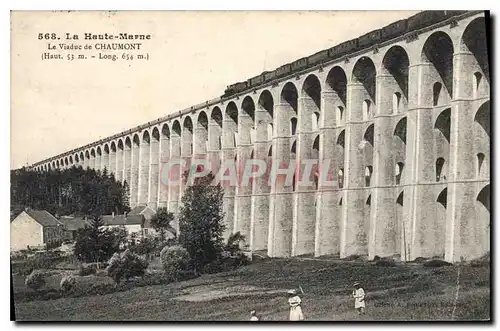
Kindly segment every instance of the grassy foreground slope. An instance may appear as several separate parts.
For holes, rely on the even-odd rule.
[[[427,268],[420,265],[398,265],[394,267],[381,267],[368,263],[336,262],[319,260],[274,259],[255,263],[232,272],[203,276],[199,278],[172,284],[144,287],[106,295],[75,298],[65,298],[48,301],[35,301],[16,304],[16,320],[115,321],[121,320],[140,321],[171,321],[175,320],[208,321],[216,320],[227,321],[249,320],[249,311],[254,308],[264,321],[287,320],[288,312],[286,290],[301,286],[305,293],[303,300],[303,310],[307,320],[451,320],[455,301],[458,265],[439,268]],[[459,294],[454,315],[455,320],[490,320],[490,267],[460,266]],[[353,301],[349,297],[353,281],[361,281],[367,294],[367,314],[359,317],[353,310]]]

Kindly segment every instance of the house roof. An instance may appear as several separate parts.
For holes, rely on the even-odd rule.
[[[29,209],[25,211],[30,217],[43,226],[49,227],[50,226],[59,226],[63,224],[55,218],[55,217],[45,210],[37,210]]]
[[[63,223],[67,231],[75,231],[90,225],[89,221],[81,217],[62,217],[59,221]]]
[[[130,215],[139,215],[148,207],[144,206],[138,206],[134,208],[127,214]]]
[[[124,215],[106,215],[102,216],[102,220],[103,220],[105,226],[122,225],[142,225],[144,222],[144,216],[142,215],[130,215],[130,214],[126,216]]]

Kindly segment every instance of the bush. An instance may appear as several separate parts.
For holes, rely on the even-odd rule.
[[[108,276],[112,278],[118,285],[122,279],[127,280],[134,277],[144,276],[145,270],[147,269],[148,265],[147,261],[138,255],[126,250],[123,254],[115,253],[111,258],[108,263],[106,270]]]
[[[380,258],[382,259],[378,259],[375,263],[376,266],[391,267],[392,267],[396,266],[396,262],[392,259],[386,258]]]
[[[86,276],[90,275],[95,274],[97,270],[97,266],[94,264],[90,264],[86,266],[84,265],[82,265],[80,266],[78,275],[81,276]]]
[[[164,270],[167,276],[172,277],[172,279],[177,280],[184,274],[190,261],[190,257],[186,249],[180,246],[167,246],[162,249],[160,255],[160,259]]]
[[[37,290],[41,288],[45,285],[45,276],[43,272],[35,270],[30,275],[29,274],[25,280],[25,285],[29,288],[35,290]]]
[[[428,267],[436,267],[451,266],[452,264],[442,260],[431,260],[424,263],[423,266]]]
[[[63,276],[60,283],[60,287],[61,291],[66,292],[68,292],[73,289],[76,283],[76,280],[74,276],[70,274]]]

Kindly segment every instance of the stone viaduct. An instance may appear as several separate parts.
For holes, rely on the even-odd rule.
[[[129,183],[131,206],[147,205],[154,209],[164,206],[176,214],[185,185],[169,185],[161,180],[162,166],[170,159],[200,159],[244,161],[250,159],[285,162],[304,159],[331,160],[331,173],[338,179],[338,187],[325,187],[314,181],[310,184],[287,186],[277,180],[270,187],[265,180],[256,178],[250,186],[225,187],[224,206],[227,234],[239,231],[246,236],[249,250],[266,251],[271,257],[336,255],[343,258],[351,255],[386,256],[399,255],[403,261],[420,257],[440,257],[450,261],[477,258],[490,250],[490,82],[484,12],[467,12],[448,20],[419,29],[368,48],[362,49],[225,97],[214,99],[32,165],[36,171],[79,166],[101,169],[106,168],[119,180]]]

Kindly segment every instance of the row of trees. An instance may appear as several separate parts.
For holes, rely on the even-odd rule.
[[[46,210],[54,215],[98,215],[115,213],[121,214],[130,210],[129,203],[129,191],[127,183],[116,181],[113,174],[109,174],[105,168],[102,172],[89,168],[74,167],[62,170],[57,169],[41,172],[36,172],[23,168],[11,171],[11,220],[27,207]]]

